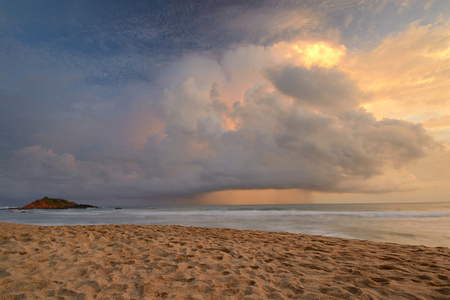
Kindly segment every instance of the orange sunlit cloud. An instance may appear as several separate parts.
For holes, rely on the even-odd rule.
[[[450,96],[448,76],[448,70],[450,66],[450,23],[438,25],[427,25],[421,26],[414,22],[403,32],[388,37],[376,48],[368,52],[354,53],[350,54],[340,67],[347,72],[353,79],[357,81],[361,89],[372,94],[371,102],[367,103],[364,107],[375,114],[377,118],[405,116],[410,121],[418,122],[427,120],[423,113],[432,113],[441,116],[450,113]]]
[[[449,128],[450,126],[450,115],[444,115],[438,118],[434,117],[427,120],[423,122],[423,125],[427,127],[428,128]]]
[[[413,174],[404,169],[402,169],[402,173],[407,176],[411,177],[412,179],[417,180],[416,176]]]
[[[358,84],[362,91],[371,95],[370,99],[362,105],[366,110],[374,114],[377,119],[394,118],[422,124],[438,142],[443,143],[446,148],[450,147],[448,132],[450,125],[448,118],[450,114],[450,94],[448,72],[450,68],[450,22],[422,25],[417,22],[412,22],[406,30],[389,36],[375,49],[365,52],[349,53],[339,67],[350,75]],[[437,128],[441,130],[433,130]]]
[[[271,93],[276,92],[275,87],[263,76],[264,70],[275,65],[284,64],[300,65],[309,69],[313,66],[325,68],[331,68],[338,65],[344,57],[346,52],[346,47],[343,45],[333,46],[324,41],[316,42],[297,41],[295,42],[280,42],[274,45],[266,47],[256,46],[243,46],[226,52],[221,63],[226,75],[229,79],[225,81],[216,82],[218,88],[219,100],[230,108],[236,102],[242,102],[245,97],[245,93],[251,89],[260,89],[266,93]],[[225,123],[228,130],[235,130],[239,125],[239,120],[225,116]],[[292,103],[291,97],[282,97],[288,103]]]
[[[271,54],[277,58],[273,59],[278,63],[288,63],[296,65],[302,65],[308,69],[314,66],[325,68],[330,68],[338,65],[345,56],[347,50],[345,45],[340,45],[334,46],[324,41],[315,42],[311,41],[297,41],[291,43],[285,42],[281,42],[274,45],[270,48]]]
[[[343,45],[334,48],[326,43],[322,42],[320,43],[309,44],[303,45],[294,45],[293,49],[302,55],[302,59],[306,67],[309,68],[314,65],[321,67],[330,68],[337,65],[342,59],[346,52],[346,47]]]

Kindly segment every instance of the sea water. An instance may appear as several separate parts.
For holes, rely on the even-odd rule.
[[[0,221],[41,225],[82,225],[115,224],[164,225],[175,225],[258,230],[299,233],[405,244],[450,247],[450,203],[415,203],[411,204],[314,204],[280,205],[202,206],[162,207],[125,207],[121,209],[106,207],[91,209],[39,210],[0,210]]]

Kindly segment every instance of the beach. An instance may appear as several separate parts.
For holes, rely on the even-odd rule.
[[[9,223],[0,223],[0,299],[12,299],[63,298],[70,299],[297,299],[450,299],[450,248],[416,246],[290,233],[178,226],[144,225],[103,225],[43,226]]]

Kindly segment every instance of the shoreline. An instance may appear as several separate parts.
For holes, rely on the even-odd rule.
[[[383,299],[391,297],[397,298],[442,299],[450,297],[450,249],[443,247],[430,247],[376,242],[292,233],[165,225],[84,225],[44,226],[0,222],[0,295],[11,297],[65,297],[81,299],[103,298],[130,299],[152,298],[203,299],[252,299],[271,298],[282,299],[303,298],[368,298]]]

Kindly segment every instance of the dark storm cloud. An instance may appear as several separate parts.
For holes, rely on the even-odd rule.
[[[357,106],[357,102],[358,92],[355,84],[346,74],[331,69],[313,68],[310,70],[302,67],[288,66],[283,68],[273,69],[268,71],[268,76],[275,86],[279,90],[283,93],[292,97],[298,101],[309,106],[324,108],[328,107],[333,110],[353,108]]]

